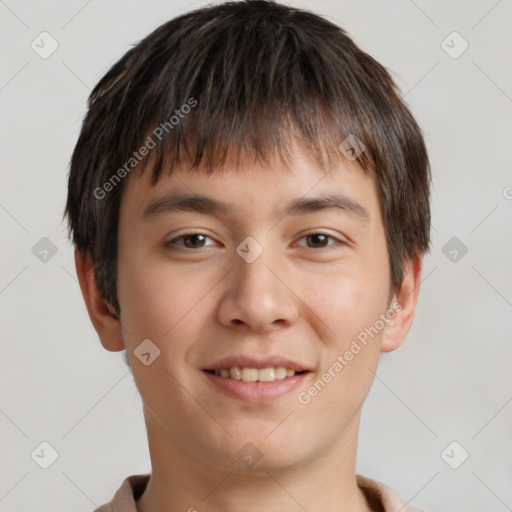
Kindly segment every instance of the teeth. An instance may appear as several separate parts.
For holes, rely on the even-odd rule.
[[[258,375],[258,379],[259,381],[270,382],[276,380],[275,375],[275,369],[272,367],[268,368],[259,369],[257,373]]]
[[[254,382],[258,381],[265,382],[271,382],[277,380],[281,380],[287,377],[291,377],[295,375],[295,371],[294,370],[281,367],[276,367],[260,368],[262,369],[243,367],[244,368],[236,367],[215,370],[215,375],[225,378],[231,378],[237,380],[241,380],[245,382]]]
[[[287,369],[283,367],[277,367],[279,368],[274,368],[274,373],[275,379],[281,380],[282,379],[286,378],[287,374]]]
[[[242,378],[242,372],[240,368],[238,367],[233,367],[229,369],[230,373],[230,377],[237,380],[241,380]]]

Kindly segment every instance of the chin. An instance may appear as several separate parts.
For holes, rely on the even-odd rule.
[[[283,443],[283,438],[276,436],[275,440],[268,437],[266,432],[252,435],[237,436],[222,447],[221,453],[208,455],[209,460],[224,461],[219,465],[223,470],[239,474],[255,476],[263,476],[268,477],[268,472],[273,473],[285,472],[289,470],[296,470],[299,466],[303,465],[308,458],[307,453],[299,453],[297,449],[305,445],[298,440],[288,437],[288,443]]]

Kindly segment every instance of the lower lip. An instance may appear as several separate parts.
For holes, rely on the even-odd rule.
[[[301,385],[310,372],[307,372],[282,379],[269,382],[263,382],[259,381],[253,382],[246,382],[227,377],[222,377],[203,371],[206,376],[216,387],[229,396],[238,399],[250,402],[258,403],[270,400],[276,399],[297,388]]]

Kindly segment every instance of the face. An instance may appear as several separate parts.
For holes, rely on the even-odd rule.
[[[397,314],[389,304],[390,279],[386,240],[374,182],[353,162],[342,162],[327,173],[298,150],[289,171],[277,159],[272,165],[248,164],[237,167],[228,164],[210,176],[181,169],[151,185],[151,171],[128,179],[120,208],[118,259],[118,293],[124,342],[144,405],[146,420],[160,440],[201,463],[234,472],[275,470],[305,464],[324,454],[341,452],[347,436],[356,436],[360,407],[370,387],[388,320]],[[135,354],[141,351],[150,354],[142,357],[144,364]],[[261,456],[257,465],[251,468],[252,460]]]

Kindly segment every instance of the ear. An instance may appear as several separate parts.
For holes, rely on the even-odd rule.
[[[400,289],[393,299],[388,310],[395,312],[394,316],[388,315],[390,319],[383,332],[381,352],[389,352],[398,348],[404,340],[412,324],[416,308],[419,292],[422,264],[422,258],[419,256],[407,261],[404,265],[404,277]]]
[[[82,294],[92,323],[97,333],[104,348],[109,351],[120,351],[125,349],[120,321],[113,308],[103,297],[97,285],[94,268],[94,264],[90,256],[86,255],[75,249],[75,262],[76,270]]]

